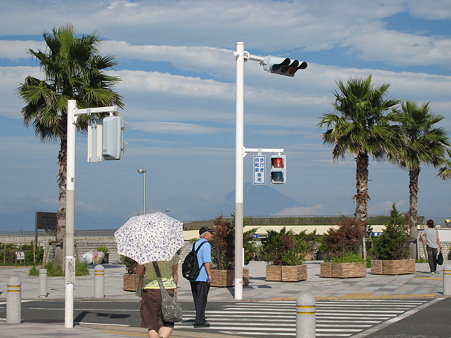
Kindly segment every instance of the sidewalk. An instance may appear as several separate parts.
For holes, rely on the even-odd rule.
[[[307,281],[290,283],[270,282],[265,282],[265,262],[251,262],[248,266],[251,278],[249,286],[243,288],[243,300],[248,301],[279,300],[295,300],[300,292],[308,292],[317,299],[358,299],[389,298],[431,298],[442,297],[443,281],[442,265],[436,275],[429,275],[428,263],[416,263],[416,274],[392,276],[367,274],[365,278],[340,279],[319,277],[319,268],[320,262],[316,261],[306,262],[308,266],[308,276]],[[119,337],[146,336],[146,331],[140,328],[96,327],[77,326],[73,329],[65,329],[63,324],[59,325],[35,324],[37,323],[6,324],[5,319],[0,320],[1,337],[42,337],[46,336],[73,337],[77,336],[90,337],[114,336]],[[39,298],[39,278],[35,276],[28,276],[29,268],[17,267],[0,267],[0,303],[6,302],[6,291],[8,279],[14,276],[20,278],[22,286],[22,300],[37,300],[64,299],[65,291],[64,277],[48,277],[48,296],[44,298]],[[138,299],[133,292],[122,291],[125,268],[121,265],[105,265],[105,298],[109,300],[127,300],[138,303]],[[77,277],[75,282],[74,299],[92,299],[94,295],[94,278],[92,270],[91,276]],[[211,288],[208,300],[222,302],[234,302],[233,288]],[[179,285],[178,297],[181,302],[192,302],[189,282],[181,277]],[[172,337],[200,337],[198,332],[181,331],[176,328]],[[224,337],[222,334],[215,337]],[[91,264],[90,269],[95,269]],[[210,332],[209,337],[214,337]]]

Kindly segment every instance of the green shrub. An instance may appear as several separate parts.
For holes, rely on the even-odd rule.
[[[35,254],[34,251],[34,245],[32,241],[30,244],[16,245],[18,244],[8,244],[0,243],[0,264],[10,265],[14,265],[18,264],[23,265],[38,264],[42,264],[44,252],[44,247],[37,247]],[[25,261],[16,261],[16,250],[23,250],[25,255]]]
[[[269,262],[275,265],[297,265],[302,264],[306,253],[308,249],[308,245],[305,240],[306,236],[305,232],[297,235],[296,236],[292,230],[288,230],[288,232],[285,227],[278,232],[274,230],[268,230],[266,238],[263,238],[261,242],[261,256],[264,261]]]
[[[323,235],[321,239],[320,250],[325,253],[325,260],[329,261],[337,257],[343,257],[349,253],[353,253],[357,255],[361,252],[361,246],[364,233],[364,227],[362,227],[358,221],[353,218],[344,218],[337,229],[330,228],[327,233]]]
[[[337,255],[333,258],[333,262],[335,263],[339,263],[364,262],[364,259],[360,256],[362,255],[357,254],[354,252],[343,252],[342,254],[338,255]]]
[[[108,253],[108,247],[100,246],[102,247],[97,247],[96,250],[100,252],[104,252],[105,254]]]
[[[38,276],[39,274],[39,269],[35,267],[37,266],[33,266],[29,271],[29,275],[32,276]]]
[[[212,267],[215,269],[225,270],[234,268],[235,232],[235,228],[233,218],[225,218],[219,215],[213,222],[213,227],[215,231],[211,244],[212,248]],[[255,256],[257,250],[253,238],[257,228],[255,228],[243,233],[244,264],[248,264]]]
[[[59,266],[54,265],[50,261],[45,267],[46,270],[47,268],[47,276],[50,277],[60,277],[65,276],[63,269]],[[75,270],[76,276],[80,276],[89,275],[89,272],[86,263],[76,263]],[[38,276],[39,274],[39,270],[40,269],[35,266],[33,266],[29,271],[29,275],[34,276]]]
[[[85,262],[81,263],[76,263],[76,276],[80,276],[89,275],[88,264]]]
[[[128,274],[134,274],[136,268],[137,262],[130,258],[122,255],[120,257],[120,262],[125,265],[126,269]]]
[[[407,229],[405,219],[400,212],[398,212],[394,203],[390,212],[389,221],[386,226],[382,235],[373,239],[373,247],[371,252],[375,259],[386,260],[406,259],[409,255],[408,246],[408,240]]]

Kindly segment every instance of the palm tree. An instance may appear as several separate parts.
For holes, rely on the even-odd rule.
[[[443,179],[445,180],[447,179],[451,179],[451,160],[449,159],[445,162],[445,165],[439,169],[439,171],[438,176]],[[448,158],[450,158],[451,158],[451,148],[449,149],[448,150]]]
[[[36,134],[43,142],[50,141],[59,142],[60,146],[58,160],[59,169],[58,173],[59,205],[57,215],[57,226],[56,239],[59,244],[56,248],[55,259],[55,264],[63,266],[66,213],[66,173],[67,151],[67,100],[72,99],[77,101],[78,107],[82,108],[113,105],[113,104],[123,107],[122,97],[111,89],[119,78],[105,74],[105,70],[117,65],[112,56],[99,56],[97,48],[100,42],[99,38],[95,35],[84,35],[77,37],[71,24],[58,29],[54,28],[51,33],[44,33],[43,37],[47,46],[46,51],[35,51],[30,49],[29,53],[38,61],[45,75],[45,81],[28,75],[16,91],[26,104],[21,110],[26,127],[33,125]],[[77,125],[78,130],[84,130],[87,126],[88,116],[78,118]]]
[[[368,176],[369,156],[371,155],[376,158],[382,157],[392,144],[390,140],[391,130],[386,112],[400,102],[386,97],[390,84],[384,84],[375,88],[371,83],[372,77],[371,75],[364,79],[350,79],[344,84],[341,80],[337,83],[339,91],[334,91],[335,101],[332,107],[340,114],[328,113],[322,115],[319,126],[326,126],[327,130],[321,136],[325,143],[334,144],[332,155],[334,160],[345,157],[346,153],[356,155],[356,193],[354,197],[356,201],[355,217],[365,228],[366,234],[367,204],[369,199],[368,188]],[[363,254],[366,259],[365,235],[363,241]]]
[[[409,203],[408,224],[410,231],[410,238],[409,253],[411,258],[416,258],[416,250],[417,230],[416,223],[418,206],[419,176],[422,163],[432,165],[437,168],[447,164],[446,156],[449,151],[450,144],[445,131],[441,128],[434,127],[434,125],[442,120],[443,116],[432,113],[429,108],[429,103],[418,105],[414,102],[410,101],[406,101],[401,106],[401,111],[394,113],[394,120],[399,123],[396,127],[398,136],[396,150],[388,154],[389,159],[409,171]]]

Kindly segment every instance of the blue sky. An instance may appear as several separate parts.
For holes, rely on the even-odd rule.
[[[237,41],[243,41],[248,52],[258,56],[274,55],[307,61],[309,66],[291,78],[266,73],[258,63],[250,61],[245,63],[245,146],[256,148],[284,148],[287,156],[288,184],[271,187],[298,202],[269,215],[352,215],[355,207],[352,197],[355,193],[355,165],[352,157],[336,162],[332,160],[330,147],[321,143],[320,135],[323,130],[317,127],[321,114],[331,112],[336,81],[372,74],[375,85],[390,83],[390,95],[395,98],[430,104],[431,110],[446,117],[439,125],[449,132],[451,127],[451,1],[376,1],[372,0],[324,1],[193,1],[87,1],[4,0],[0,4],[0,130],[0,230],[33,229],[35,211],[56,211],[58,191],[56,181],[58,144],[40,142],[32,130],[23,125],[20,110],[23,104],[14,91],[27,75],[42,77],[39,67],[27,52],[28,48],[43,49],[42,33],[71,22],[78,33],[96,33],[103,38],[101,53],[116,56],[118,64],[111,73],[122,78],[116,89],[124,98],[126,106],[121,113],[130,126],[126,134],[129,147],[122,161],[86,162],[86,135],[77,134],[76,229],[114,227],[142,210],[142,176],[135,171],[140,167],[148,170],[148,210],[170,210],[170,215],[185,221],[231,213],[222,201],[235,185],[235,61],[233,53]],[[408,173],[390,163],[371,161],[369,169],[369,214],[374,215],[387,214],[394,201],[402,212],[408,210]],[[451,216],[449,199],[450,181],[438,180],[436,168],[423,166],[420,176],[419,214],[440,220]],[[251,181],[252,156],[246,156],[244,170],[246,183]]]

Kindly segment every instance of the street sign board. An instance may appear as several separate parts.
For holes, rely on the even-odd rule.
[[[266,184],[265,179],[266,155],[254,155],[253,158],[253,183],[256,185],[264,185]]]
[[[57,224],[57,213],[51,212],[36,212],[35,215],[35,222],[36,230],[39,229],[52,230],[56,230]]]

